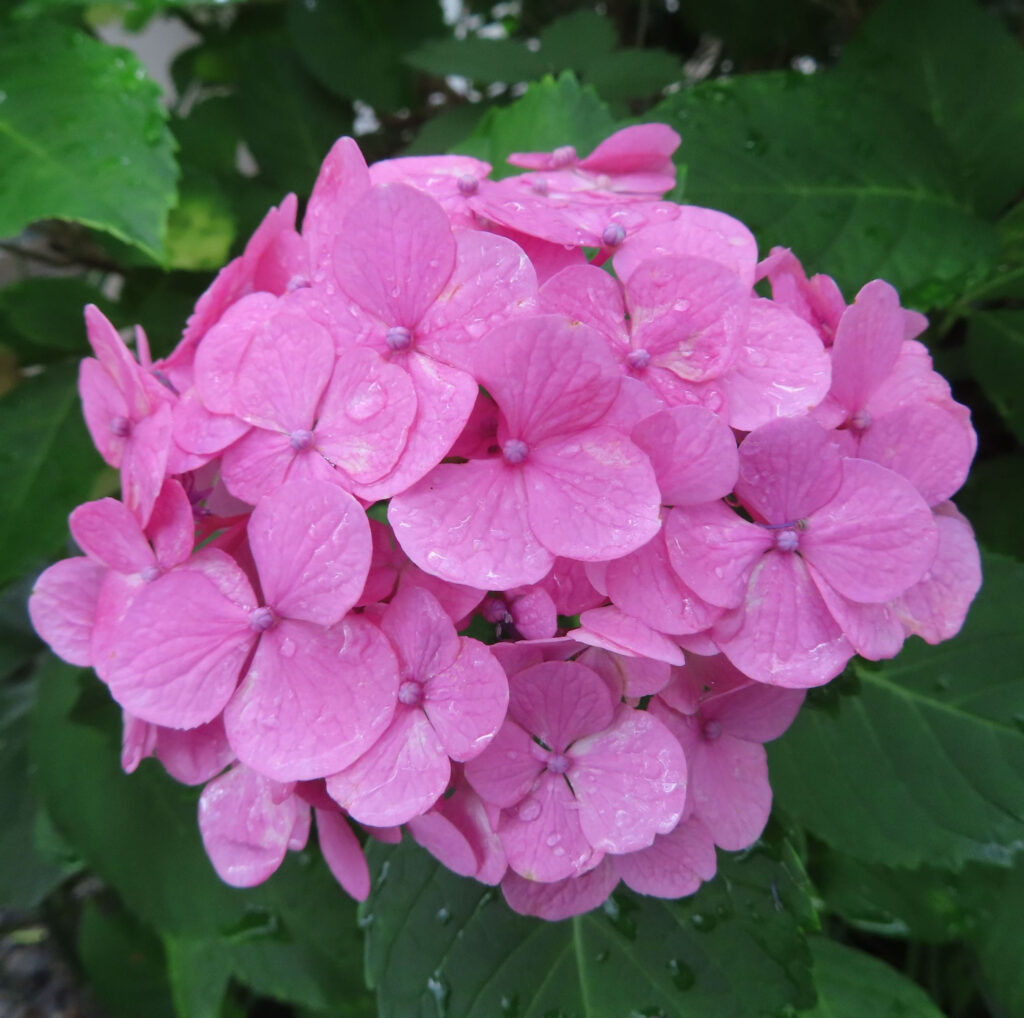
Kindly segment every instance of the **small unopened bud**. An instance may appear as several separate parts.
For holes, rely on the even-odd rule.
[[[411,345],[412,337],[410,330],[403,326],[393,326],[387,330],[385,338],[386,343],[389,349],[396,352],[402,351],[406,349]]]
[[[611,222],[604,229],[601,236],[602,244],[607,247],[616,247],[622,244],[626,235],[625,229],[619,223]]]

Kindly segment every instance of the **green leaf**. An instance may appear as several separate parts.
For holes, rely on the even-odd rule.
[[[164,943],[167,960],[167,975],[170,982],[176,1014],[182,1018],[220,1018],[222,1005],[232,973],[229,950],[220,942],[166,937]]]
[[[853,70],[921,111],[931,120],[957,157],[965,191],[984,215],[998,213],[1024,187],[1024,53],[991,13],[970,0],[886,0],[863,25],[853,43],[844,49],[840,67]]]
[[[817,937],[809,940],[814,961],[814,979],[819,998],[816,1007],[802,1013],[805,1018],[864,1018],[869,1015],[879,1018],[943,1018],[942,1014],[924,991],[916,984],[883,962],[866,953],[825,938]]]
[[[600,62],[590,66],[584,76],[586,81],[605,99],[611,101],[644,98],[659,92],[666,86],[681,79],[682,69],[679,59],[664,50],[652,49],[623,49],[608,55]]]
[[[617,892],[602,909],[555,924],[520,916],[510,911],[496,890],[453,875],[409,840],[394,849],[374,844],[369,852],[374,891],[362,911],[367,940],[367,979],[376,988],[380,1018],[435,1018],[441,1014],[469,1018],[543,1018],[624,1018],[628,1016],[671,1015],[675,1018],[749,1018],[773,1014],[786,1005],[805,1006],[814,999],[807,977],[807,955],[799,925],[807,911],[806,892],[798,862],[787,852],[778,860],[761,851],[722,860],[719,877],[692,898],[674,903]]]
[[[578,10],[558,18],[545,27],[539,34],[540,49],[539,53],[548,71],[556,74],[567,69],[588,73],[597,64],[605,60],[617,44],[618,38],[615,26],[608,17],[591,10]]]
[[[957,495],[957,505],[972,522],[978,542],[987,550],[1006,554],[1024,560],[1024,529],[1020,525],[1019,506],[1024,498],[1024,457],[1006,455],[980,461],[974,465],[964,487]]]
[[[1024,968],[1020,963],[1020,946],[1024,939],[1024,856],[1018,856],[1014,868],[1002,873],[988,872],[977,899],[978,913],[977,921],[968,939],[975,951],[980,968],[981,982],[985,996],[991,1003],[993,1014],[1008,1016],[1024,1014]]]
[[[776,802],[809,832],[858,859],[898,868],[923,864],[957,868],[969,860],[1005,862],[1024,840],[1024,681],[1020,669],[1024,645],[1019,616],[1020,591],[1024,588],[1024,566],[1009,559],[987,555],[983,560],[985,582],[960,635],[934,648],[913,637],[897,659],[874,666],[858,662],[853,682],[844,686],[851,695],[836,695],[836,683],[814,692],[787,735],[769,746],[770,771]]]
[[[405,56],[405,62],[411,66],[439,77],[450,75],[461,75],[475,82],[486,84],[496,82],[517,83],[538,77],[545,71],[545,63],[539,54],[530,51],[521,43],[507,39],[487,39],[471,36],[461,40],[447,39],[428,42]]]
[[[83,318],[84,305],[95,303],[106,313],[111,312],[109,303],[100,291],[84,279],[72,277],[34,277],[12,284],[0,290],[0,342],[12,348],[24,364],[42,363],[70,356],[86,356],[90,354]]]
[[[0,446],[0,552],[0,585],[26,571],[38,559],[56,553],[67,540],[67,515],[76,505],[88,498],[102,467],[82,419],[76,382],[76,368],[71,365],[55,365],[24,381],[0,400],[0,433],[5,437]]]
[[[969,318],[967,342],[968,357],[978,381],[1008,426],[1020,440],[1024,442],[1024,392],[1021,387],[1024,376],[1024,310],[998,310],[976,313]]]
[[[228,261],[235,230],[235,225],[230,200],[214,176],[202,170],[185,167],[182,176],[179,202],[169,217],[166,244],[168,266],[175,269],[196,270],[218,270]]]
[[[85,34],[50,23],[5,26],[0,39],[0,203],[0,236],[12,236],[37,219],[52,218],[71,220],[102,230],[158,259],[162,259],[166,217],[175,199],[176,164],[173,155],[174,141],[166,126],[158,87],[150,81],[138,60],[125,50],[107,46]]]
[[[581,86],[572,74],[567,72],[557,79],[547,76],[537,83],[532,84],[520,99],[506,107],[492,109],[484,118],[467,142],[455,148],[457,152],[475,156],[491,163],[494,168],[492,177],[499,178],[519,171],[505,164],[506,156],[517,151],[544,151],[568,144],[575,145],[581,154],[587,153],[614,130],[614,122],[608,109],[591,87]]]
[[[870,88],[870,82],[854,75],[769,73],[708,82],[667,97],[646,119],[670,122],[685,139],[676,157],[686,166],[684,199],[734,214],[754,230],[764,251],[774,244],[791,247],[811,272],[823,271],[835,276],[849,299],[867,280],[882,277],[904,291],[918,290],[926,307],[955,302],[967,276],[983,276],[994,257],[996,242],[994,226],[975,217],[969,198],[957,191],[959,178],[945,144],[931,123]],[[914,303],[914,293],[904,292],[905,302]]]

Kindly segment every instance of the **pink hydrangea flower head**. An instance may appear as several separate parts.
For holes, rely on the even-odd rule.
[[[490,164],[468,156],[454,155],[435,156],[409,156],[379,161],[369,167],[369,176],[372,184],[400,183],[409,185],[428,194],[438,202],[445,211],[454,226],[465,228],[475,228],[475,218],[467,204],[467,199],[478,192],[480,181],[487,178],[491,170]]]

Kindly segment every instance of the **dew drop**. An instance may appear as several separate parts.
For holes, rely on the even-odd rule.
[[[363,912],[359,914],[357,921],[357,926],[361,929],[367,929],[371,927],[375,920],[375,915],[371,912]]]
[[[443,905],[437,912],[435,917],[440,924],[445,925],[451,920],[452,914],[449,908]]]
[[[706,915],[702,913],[694,913],[691,917],[691,922],[694,928],[700,932],[709,932],[715,928],[717,921],[713,915]]]
[[[667,963],[673,984],[678,990],[686,991],[692,988],[696,981],[696,976],[694,971],[689,965],[676,959],[672,959]]]
[[[535,800],[531,800],[519,807],[518,815],[519,819],[525,822],[531,822],[537,819],[540,815],[541,811],[541,804]]]
[[[447,1013],[447,1004],[450,993],[450,988],[441,976],[440,971],[435,971],[427,981],[427,988],[434,999],[437,1011],[438,1018],[443,1018]]]

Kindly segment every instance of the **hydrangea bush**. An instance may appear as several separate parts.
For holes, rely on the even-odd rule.
[[[787,730],[809,689],[832,681],[855,654],[872,661],[895,657],[910,634],[936,644],[958,633],[982,579],[972,528],[949,499],[963,484],[977,444],[971,421],[917,338],[928,323],[879,278],[847,300],[830,276],[807,277],[795,253],[778,247],[760,258],[752,232],[731,215],[662,198],[675,184],[676,131],[655,122],[618,130],[583,158],[570,146],[510,156],[521,174],[491,180],[491,165],[469,156],[408,156],[367,165],[354,141],[342,137],[327,154],[300,226],[293,194],[279,204],[200,298],[173,353],[153,361],[141,327],[131,349],[96,306],[85,311],[93,357],[82,361],[78,386],[90,435],[106,463],[120,471],[123,498],[90,500],[71,512],[70,532],[85,555],[63,559],[38,577],[29,604],[35,629],[66,662],[93,668],[123,710],[123,769],[154,755],[177,781],[201,787],[198,823],[210,862],[224,881],[243,888],[263,882],[316,831],[319,850],[343,889],[360,901],[371,891],[364,841],[397,842],[403,829],[454,873],[498,886],[514,911],[555,921],[601,905],[620,881],[641,895],[679,899],[716,876],[716,849],[744,850],[761,836],[772,805],[764,745]]]

